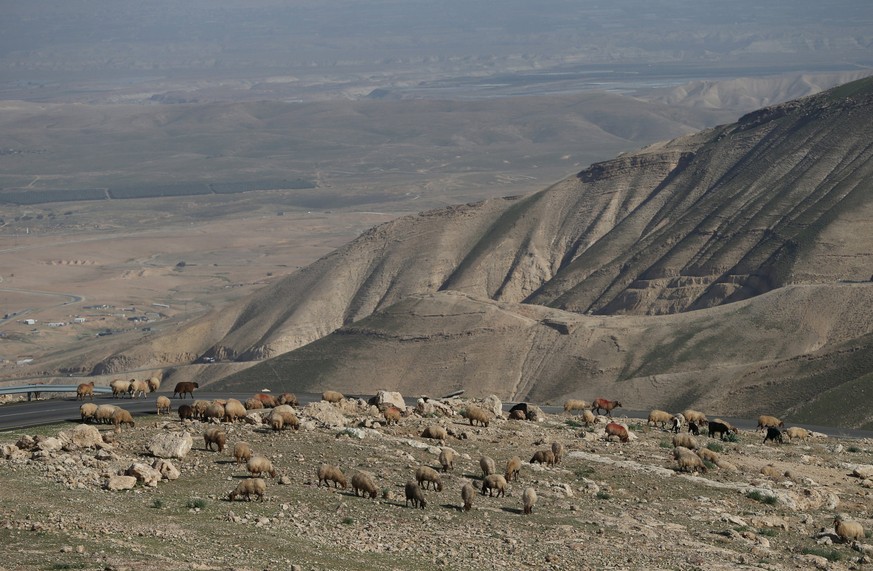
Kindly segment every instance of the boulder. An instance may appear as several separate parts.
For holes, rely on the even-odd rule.
[[[385,406],[392,405],[404,411],[406,405],[400,392],[393,391],[379,390],[374,397],[370,398],[369,404],[375,405],[381,409]]]
[[[863,479],[868,479],[873,478],[873,465],[857,465],[853,470],[852,474],[856,477]]]
[[[128,490],[134,488],[137,481],[136,477],[124,475],[115,475],[108,478],[104,483],[104,488],[110,491],[117,491]]]
[[[55,437],[49,437],[40,440],[37,445],[38,450],[47,452],[51,452],[60,450],[63,446],[63,442],[59,438]]]
[[[419,399],[415,408],[415,413],[419,415],[428,417],[433,416],[454,416],[455,412],[452,407],[438,401]]]
[[[162,458],[158,458],[152,463],[152,468],[158,471],[163,479],[170,480],[177,480],[180,476],[180,471],[170,462]]]
[[[501,400],[497,396],[492,394],[485,398],[482,403],[482,408],[487,411],[491,413],[495,418],[501,418],[503,413]]]
[[[155,435],[147,445],[147,450],[154,456],[161,458],[184,458],[191,449],[193,445],[193,440],[190,434],[186,432],[166,432]]]
[[[137,481],[142,482],[144,486],[156,487],[162,478],[162,473],[147,464],[139,463],[134,463],[125,471],[126,475],[135,477]]]
[[[314,420],[325,427],[334,428],[338,428],[345,427],[347,423],[346,417],[339,411],[337,407],[325,401],[320,401],[309,404],[303,409],[302,414]]]
[[[100,432],[95,426],[84,424],[80,424],[69,432],[69,437],[72,444],[80,448],[97,448],[104,444],[103,438]]]
[[[30,453],[12,444],[5,444],[0,449],[0,453],[4,459],[17,461],[25,460],[30,458]]]

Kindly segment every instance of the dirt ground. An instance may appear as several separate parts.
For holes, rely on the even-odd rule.
[[[629,443],[604,439],[605,420],[586,428],[578,416],[545,414],[542,422],[495,420],[487,426],[472,426],[460,415],[442,416],[430,409],[404,417],[398,425],[384,426],[381,414],[361,401],[346,400],[340,405],[317,403],[295,410],[302,427],[276,433],[256,421],[221,425],[228,437],[224,452],[206,451],[202,434],[208,425],[197,421],[180,422],[175,411],[168,417],[140,416],[134,429],[98,426],[107,443],[91,448],[38,446],[0,463],[4,492],[0,497],[0,539],[6,547],[3,567],[11,569],[178,569],[577,569],[863,569],[870,563],[868,540],[843,544],[833,533],[834,516],[840,512],[873,530],[870,509],[871,480],[851,475],[873,465],[871,441],[814,436],[806,441],[762,444],[761,432],[738,432],[734,442],[699,436],[698,445],[717,454],[704,473],[681,473],[673,459],[673,434],[637,419],[618,417],[632,431]],[[157,433],[191,433],[194,447],[181,459],[169,459],[181,473],[177,479],[123,491],[105,491],[107,479],[136,463],[153,463],[146,446]],[[279,473],[267,479],[264,501],[228,501],[227,496],[248,473],[230,455],[240,439],[270,458]],[[453,470],[441,474],[443,491],[426,490],[424,511],[404,505],[404,485],[421,465],[438,468],[441,446],[458,452]],[[373,474],[379,492],[375,499],[357,497],[350,489],[318,487],[315,471],[324,462],[339,466],[348,477],[359,469]],[[499,474],[513,455],[523,462],[518,480],[509,483],[505,497],[482,496],[480,456],[494,457]],[[5,456],[25,434],[41,441],[78,426],[73,422],[0,435]],[[555,467],[529,463],[535,451],[549,448],[552,442],[564,443],[567,455]],[[421,438],[424,427],[440,423],[450,431],[445,442]],[[531,486],[539,497],[530,516],[522,513],[522,490]],[[465,482],[477,488],[471,511],[463,512],[460,491]],[[461,412],[470,402],[455,400],[447,404]],[[258,420],[265,411],[249,411]]]

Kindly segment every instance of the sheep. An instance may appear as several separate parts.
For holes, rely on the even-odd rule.
[[[245,401],[244,407],[248,410],[259,410],[264,408],[263,402],[259,399],[253,397]]]
[[[582,411],[581,416],[582,420],[586,427],[589,427],[597,422],[597,418],[592,411],[586,409]]]
[[[296,430],[299,429],[299,420],[293,412],[293,409],[288,405],[279,405],[271,411],[267,418],[267,421],[275,432],[281,430],[285,427],[290,427]]]
[[[411,500],[413,508],[425,509],[427,503],[425,499],[422,491],[415,481],[410,480],[405,483],[405,491],[406,505],[408,506]]]
[[[238,441],[234,446],[233,455],[238,466],[239,465],[251,459],[253,455],[253,451],[248,443],[243,441]]]
[[[195,413],[193,407],[190,405],[185,404],[179,406],[177,412],[181,421],[194,418]]]
[[[208,421],[208,420],[215,419],[220,422],[225,416],[225,406],[217,402],[211,402],[206,409],[203,414],[203,418]]]
[[[784,443],[782,431],[776,427],[767,427],[765,436],[762,444],[766,443],[769,440],[780,443]]]
[[[773,416],[765,415],[760,415],[758,421],[757,430],[764,430],[768,428],[784,428],[784,422],[778,418]]]
[[[672,423],[674,417],[669,413],[662,410],[655,409],[650,411],[648,417],[647,421],[647,425],[651,424],[656,427],[660,424],[661,428],[665,429],[668,422]]]
[[[271,395],[264,393],[258,393],[253,397],[261,402],[263,408],[273,408],[279,405],[278,399]]]
[[[589,403],[583,400],[573,399],[569,399],[564,402],[563,409],[565,413],[571,414],[575,411],[580,410],[584,410],[589,408]]]
[[[720,440],[724,440],[727,434],[732,433],[736,434],[739,431],[729,423],[720,419],[715,419],[709,422],[709,436],[714,438],[717,433],[720,437]]]
[[[676,461],[678,465],[679,471],[686,471],[690,472],[697,471],[704,473],[707,471],[706,467],[701,458],[696,454],[687,448],[678,446],[673,449],[673,457]]]
[[[848,520],[842,514],[838,514],[834,520],[834,525],[835,531],[840,540],[845,543],[851,540],[862,541],[866,536],[865,531],[860,523]]]
[[[443,488],[443,485],[440,477],[437,471],[427,466],[421,466],[416,470],[415,475],[416,480],[419,485],[426,489],[432,484],[434,491],[441,492]]]
[[[401,418],[403,413],[398,407],[394,406],[388,406],[383,412],[384,419],[387,425],[394,424],[399,424]]]
[[[680,412],[671,418],[671,431],[674,433],[678,433],[680,432],[685,420],[684,417]]]
[[[156,402],[157,415],[161,415],[163,413],[169,414],[171,409],[171,402],[169,398],[163,395],[157,397]]]
[[[536,504],[537,500],[537,495],[535,489],[532,487],[528,487],[524,489],[522,496],[523,506],[523,513],[527,515],[532,513],[532,507]]]
[[[692,409],[687,409],[682,412],[682,416],[690,423],[692,422],[699,427],[705,425],[708,421],[705,414],[699,411]]]
[[[110,387],[112,390],[112,394],[113,398],[123,398],[127,394],[130,385],[130,381],[121,379],[116,379],[110,382]]]
[[[228,400],[224,408],[224,421],[232,423],[238,419],[244,419],[246,416],[246,410],[243,404],[238,399],[228,399]]]
[[[540,450],[536,451],[530,461],[531,464],[535,463],[544,464],[552,466],[556,463],[555,458],[555,454],[550,450]]]
[[[777,468],[772,464],[768,464],[760,469],[760,473],[766,477],[778,481],[782,479],[785,474],[785,472]]]
[[[210,401],[202,400],[193,400],[192,404],[193,414],[194,418],[201,419],[201,420],[205,419],[205,414],[208,407],[212,404]]]
[[[295,394],[289,392],[285,392],[280,395],[278,399],[278,403],[295,407],[299,406],[299,401]]]
[[[442,447],[439,457],[439,461],[441,465],[444,472],[454,469],[454,460],[456,456],[456,452],[452,449],[447,447]]]
[[[509,412],[508,419],[511,420],[527,420],[525,412],[521,410],[517,409]]]
[[[672,440],[673,447],[683,447],[690,450],[697,450],[700,446],[698,442],[695,437],[687,433],[675,434]]]
[[[711,462],[718,465],[720,458],[717,452],[714,451],[707,448],[700,448],[694,451],[702,460]]]
[[[146,399],[146,393],[149,392],[149,386],[147,381],[141,380],[131,380],[128,390],[131,398],[135,398],[139,396]]]
[[[468,419],[471,426],[477,423],[487,428],[492,419],[492,415],[477,406],[471,405],[467,407],[462,416]]]
[[[326,401],[333,404],[338,403],[344,399],[344,395],[340,392],[331,390],[327,390],[322,393],[322,400]]]
[[[161,382],[160,378],[156,376],[152,376],[147,382],[149,388],[149,392],[153,392],[157,391],[160,386]]]
[[[611,411],[616,408],[622,407],[622,403],[616,400],[612,401],[602,398],[598,398],[593,401],[591,406],[591,410],[599,414],[601,410],[605,411],[607,415],[611,417]]]
[[[129,411],[119,408],[117,408],[112,414],[112,423],[115,428],[115,432],[121,432],[121,426],[125,424],[129,425],[132,428],[136,427],[131,414]]]
[[[556,465],[561,463],[565,453],[565,448],[563,444],[558,442],[553,442],[551,445],[551,450],[554,456],[554,462]]]
[[[253,476],[258,476],[263,473],[268,473],[272,477],[276,477],[277,472],[276,471],[269,459],[261,455],[254,455],[246,462],[246,470]]]
[[[112,422],[112,416],[115,411],[118,407],[114,405],[102,404],[97,406],[98,407],[95,413],[95,418],[96,422],[104,424],[108,424]]]
[[[492,493],[495,489],[497,492],[497,497],[505,496],[505,494],[507,483],[503,475],[496,474],[492,474],[484,478],[482,485],[482,495],[484,495],[487,489],[489,497],[492,497]]]
[[[439,440],[445,440],[448,438],[448,434],[446,428],[442,426],[436,425],[430,425],[425,428],[421,434],[422,438],[427,438]]]
[[[700,432],[697,423],[693,421],[689,421],[688,424],[688,433],[693,435],[695,436],[699,436]]]
[[[260,478],[248,478],[239,482],[236,489],[229,494],[229,501],[234,501],[236,497],[241,496],[249,502],[251,499],[251,495],[256,495],[259,501],[263,501],[263,497],[266,489],[266,483],[264,479]]]
[[[483,478],[496,473],[496,465],[495,461],[491,458],[487,456],[481,456],[479,462],[480,467],[483,473]]]
[[[522,461],[517,455],[508,460],[507,463],[504,476],[507,482],[510,482],[518,479],[520,471],[522,465]]]
[[[89,420],[95,420],[95,415],[98,409],[98,405],[91,403],[83,403],[80,407],[80,413],[82,422],[85,422]]]
[[[809,431],[803,428],[799,427],[790,427],[783,432],[783,434],[788,436],[790,440],[807,440],[812,435]]]
[[[473,487],[470,483],[465,483],[461,490],[461,495],[463,503],[463,511],[470,511],[472,504],[473,499],[475,495],[475,491]]]
[[[195,389],[199,388],[199,383],[193,382],[184,381],[182,382],[178,382],[175,387],[173,397],[179,396],[179,398],[185,398],[186,394],[190,396],[193,400],[193,393]]]
[[[83,400],[87,397],[91,400],[93,400],[94,392],[94,381],[87,383],[79,383],[76,390],[77,400]]]
[[[348,486],[347,478],[339,468],[333,465],[327,464],[322,464],[317,468],[318,486],[320,488],[323,481],[325,486],[329,486],[329,482],[333,482],[334,488],[341,487],[345,490]]]
[[[628,432],[626,428],[620,424],[613,422],[611,422],[606,425],[605,430],[607,441],[613,436],[619,437],[620,442],[624,443],[628,442],[629,438]]]
[[[212,445],[215,444],[218,452],[223,452],[227,439],[227,435],[223,429],[215,427],[206,429],[203,435],[205,447],[206,450],[212,450]]]
[[[352,476],[351,483],[355,495],[358,496],[360,491],[365,498],[369,494],[370,498],[376,498],[378,493],[378,489],[371,475],[364,472],[358,471]]]

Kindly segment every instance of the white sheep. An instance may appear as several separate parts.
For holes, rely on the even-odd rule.
[[[83,403],[80,407],[80,413],[82,422],[85,422],[89,420],[95,420],[95,416],[98,409],[98,405],[94,403],[89,402],[87,403]]]
[[[241,464],[244,462],[248,462],[248,460],[252,458],[253,452],[250,446],[247,442],[240,441],[235,444],[233,451],[233,455],[236,461],[237,465]]]
[[[522,460],[518,456],[514,456],[509,460],[507,462],[506,468],[504,476],[507,482],[510,482],[518,479],[520,471],[522,464]]]
[[[435,490],[439,492],[444,488],[440,477],[437,471],[430,467],[426,466],[421,466],[416,470],[415,475],[416,480],[419,485],[426,489],[432,484]]]
[[[472,504],[473,498],[475,495],[475,491],[473,487],[470,483],[465,483],[461,490],[461,495],[463,502],[463,511],[470,511]]]
[[[229,494],[229,501],[234,501],[236,497],[241,496],[247,500],[251,501],[251,495],[256,495],[259,501],[263,501],[266,488],[266,482],[261,478],[248,478],[239,482],[236,489]]]
[[[358,471],[352,476],[351,483],[356,496],[358,496],[360,491],[365,498],[368,494],[372,498],[376,498],[378,493],[378,489],[372,476],[364,472]]]
[[[687,448],[680,446],[678,446],[673,449],[673,457],[677,463],[680,471],[686,471],[690,472],[699,471],[703,473],[707,471],[706,467],[701,458],[696,454]]]
[[[553,454],[554,458],[554,463],[559,464],[563,458],[565,452],[565,448],[563,444],[558,442],[553,442],[551,445],[551,450]]]
[[[276,477],[277,472],[268,458],[260,455],[253,455],[248,461],[246,465],[247,471],[253,476],[258,476],[263,473],[267,473],[272,477]]]
[[[163,395],[157,397],[156,402],[157,415],[160,415],[164,413],[169,414],[171,409],[171,402],[169,398]]]
[[[524,514],[531,514],[533,506],[537,503],[537,495],[535,489],[532,487],[528,487],[524,489],[522,496],[523,504],[523,510]]]
[[[487,456],[482,456],[479,461],[480,467],[483,473],[483,478],[496,473],[496,465],[495,461],[491,458]]]
[[[569,399],[564,402],[563,409],[565,413],[571,413],[577,410],[584,410],[589,408],[589,403],[583,400],[577,399]]]
[[[454,460],[456,456],[456,452],[452,448],[444,447],[441,450],[439,457],[439,461],[442,467],[444,472],[454,469]]]
[[[851,540],[855,540],[860,541],[864,539],[866,535],[862,525],[858,522],[847,520],[842,514],[838,514],[834,520],[834,527],[836,533],[842,542],[847,542]]]
[[[336,466],[328,464],[322,464],[317,468],[318,486],[319,488],[323,481],[325,486],[330,486],[329,482],[334,482],[334,488],[340,486],[344,489],[346,489],[348,485],[347,479],[341,470]]]
[[[497,492],[497,497],[505,496],[507,484],[506,480],[503,475],[496,474],[492,474],[484,478],[482,485],[482,495],[484,495],[487,489],[489,497],[492,497],[492,493],[495,489]]]

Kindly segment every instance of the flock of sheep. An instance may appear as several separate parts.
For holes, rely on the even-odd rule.
[[[294,409],[300,404],[292,393],[282,393],[279,397],[260,392],[244,402],[234,399],[209,401],[192,399],[195,387],[181,382],[173,393],[182,398],[187,394],[192,397],[191,404],[181,404],[176,411],[181,421],[196,420],[217,424],[206,429],[203,435],[205,449],[223,452],[227,444],[227,434],[221,427],[221,422],[251,421],[248,410],[271,409],[261,416],[263,423],[273,431],[298,428],[301,424]],[[710,438],[732,440],[738,433],[738,429],[722,419],[709,420],[704,413],[689,409],[675,414],[653,409],[647,417],[647,425],[673,433],[671,457],[678,471],[707,473],[708,465],[730,470],[733,466],[701,441],[701,434],[707,431]],[[248,442],[236,442],[232,452],[237,465],[245,464],[249,476],[228,494],[228,499],[263,500],[267,486],[263,476],[276,477],[277,471],[266,456],[254,453]],[[602,420],[598,413],[606,413],[605,439],[626,443],[630,441],[628,426],[612,421],[611,412],[622,405],[620,401],[597,399],[591,403],[574,399],[564,402],[565,414],[573,415],[588,427]],[[376,498],[381,492],[373,474],[357,469],[348,477],[339,466],[323,463],[316,468],[317,485],[351,490],[357,496]],[[501,473],[493,459],[484,455],[478,460],[482,475],[475,482],[482,496],[505,497],[509,483],[518,480],[523,461],[517,454],[509,459]],[[440,493],[444,490],[443,476],[434,467],[423,465],[416,468],[404,485],[405,505],[424,510],[428,504],[425,491]],[[114,405],[85,402],[80,407],[82,422],[112,423],[119,432],[124,425],[135,426],[130,413]],[[758,430],[765,432],[763,442],[782,443],[786,440],[807,440],[812,433],[800,427],[786,428],[779,418],[763,414],[758,420]],[[432,424],[421,430],[420,437],[440,441],[439,467],[443,474],[453,471],[457,452],[444,444],[450,436],[444,425]],[[158,388],[161,381],[154,377],[147,381],[112,381],[113,395],[119,398],[141,396]],[[534,450],[529,462],[550,466],[560,464],[565,454],[565,446],[554,441],[549,448]],[[461,413],[471,426],[487,427],[494,419],[494,413],[470,403]],[[836,534],[845,541],[865,537],[861,525],[838,517],[833,521]],[[382,405],[380,410],[387,425],[400,423],[409,411],[393,405]],[[537,491],[529,485],[521,491],[522,513],[531,514],[537,501]],[[470,510],[477,492],[471,482],[465,482],[460,489],[463,511]],[[170,399],[162,395],[155,400],[157,415],[168,414],[171,408]],[[321,399],[329,403],[341,403],[345,397],[337,391],[324,391]],[[527,407],[513,407],[507,418],[526,420]],[[93,395],[93,383],[80,385],[77,395],[81,400]],[[381,493],[387,497],[387,487]]]

